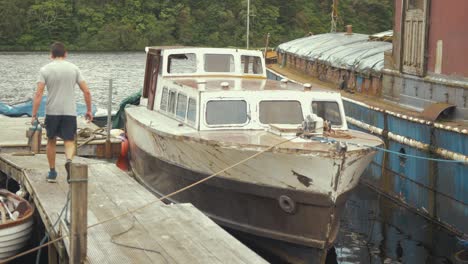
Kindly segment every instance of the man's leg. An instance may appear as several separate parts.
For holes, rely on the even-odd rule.
[[[50,170],[48,175],[47,177],[47,181],[52,182],[56,182],[57,173],[55,169],[56,151],[56,137],[52,137],[54,138],[48,138],[46,152]]]
[[[75,144],[74,140],[76,136],[77,125],[76,116],[61,116],[60,135],[64,141],[65,153],[66,159],[65,168],[67,172],[67,181],[71,180],[70,179],[70,172],[72,160],[75,153]]]
[[[56,151],[56,137],[52,138],[49,138],[47,142],[47,146],[46,150],[49,166],[51,169],[55,169]]]
[[[67,160],[72,160],[74,156],[75,150],[75,144],[74,140],[65,140],[64,143],[65,151],[65,155]]]

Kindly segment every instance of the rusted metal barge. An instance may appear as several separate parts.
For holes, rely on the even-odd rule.
[[[279,65],[272,65],[268,78],[277,79],[288,78],[330,87],[343,88],[354,94],[344,93],[343,101],[350,127],[377,134],[385,141],[387,150],[393,153],[385,156],[381,152],[377,155],[363,178],[364,182],[407,207],[436,222],[460,236],[467,236],[468,203],[467,160],[468,150],[467,99],[468,73],[465,65],[468,53],[464,47],[468,44],[467,29],[462,22],[468,19],[462,14],[468,6],[467,1],[455,1],[453,5],[447,5],[443,1],[405,0],[395,2],[395,21],[392,36],[380,40],[381,44],[372,44],[380,39],[351,32],[319,35],[298,39],[278,46]],[[368,45],[387,46],[385,50],[379,50],[372,56],[374,49],[366,51]],[[357,54],[343,52],[355,50]],[[393,44],[385,42],[388,38]],[[361,67],[368,64],[373,67]],[[374,59],[374,64],[369,64]]]

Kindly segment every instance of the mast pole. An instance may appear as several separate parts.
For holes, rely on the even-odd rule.
[[[249,30],[250,18],[250,0],[247,0],[247,21],[246,38],[246,49],[249,49],[249,32],[250,28]]]
[[[331,19],[331,28],[330,32],[333,33],[335,33],[336,32],[338,16],[338,1],[340,0],[333,0],[332,8]]]

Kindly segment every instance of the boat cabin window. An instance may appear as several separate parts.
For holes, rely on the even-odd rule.
[[[197,107],[196,100],[193,98],[189,98],[187,114],[187,120],[192,123],[195,123],[196,121],[196,111]]]
[[[241,58],[241,63],[243,71],[246,74],[263,74],[263,70],[261,58],[257,56],[250,56],[242,55]]]
[[[171,113],[175,113],[176,97],[176,91],[169,91],[169,98],[168,107],[167,111]]]
[[[162,93],[160,107],[161,110],[167,111],[167,106],[168,92],[168,88],[166,87],[164,87]]]
[[[204,68],[205,72],[233,72],[235,71],[234,64],[234,56],[230,54],[205,54],[204,57]]]
[[[167,72],[173,74],[195,73],[197,71],[196,56],[195,54],[191,53],[188,53],[184,54],[172,54],[168,56]]]
[[[247,110],[247,105],[246,101],[242,100],[213,100],[207,102],[206,109],[206,123],[209,125],[215,125],[238,124],[244,124],[248,121]]]
[[[169,116],[174,117],[174,114],[177,119],[194,125],[196,121],[197,113],[197,102],[195,98],[190,98],[186,95],[182,93],[178,93],[176,90],[170,91],[167,87],[163,87],[161,99],[160,109],[166,112]]]
[[[314,113],[325,120],[326,120],[330,121],[332,125],[336,125],[338,126],[342,125],[342,120],[338,103],[337,102],[327,101],[313,101],[312,104],[312,109],[313,113]]]
[[[264,124],[301,124],[303,121],[303,115],[301,105],[299,101],[261,101],[259,109],[260,122]]]
[[[177,102],[176,117],[180,118],[184,120],[185,120],[187,108],[187,96],[183,94],[179,93],[177,97]]]

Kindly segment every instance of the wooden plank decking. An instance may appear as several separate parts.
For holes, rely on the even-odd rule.
[[[143,209],[113,221],[88,229],[88,263],[256,263],[266,263],[263,259],[231,236],[190,204],[165,205],[159,201]],[[74,162],[88,164],[88,226],[110,218],[146,204],[157,198],[128,175],[113,164],[93,159],[75,158]],[[63,224],[52,227],[65,203],[69,186],[66,180],[63,155],[57,155],[58,183],[47,183],[45,179],[48,168],[46,156],[42,154],[31,156],[16,156],[10,153],[0,153],[0,170],[20,183],[30,194],[48,231],[53,238],[68,232]],[[67,238],[64,246],[56,245],[61,255],[66,258],[69,247]]]
[[[28,143],[28,139],[26,136],[26,131],[30,128],[31,117],[19,118],[2,117],[0,120],[0,153],[24,152],[29,150]],[[105,157],[105,139],[98,139],[91,141],[78,149],[78,155],[82,156]],[[87,123],[83,117],[77,117],[77,124],[79,129],[87,128],[91,131],[95,131],[99,127],[92,123]],[[113,156],[117,156],[120,152],[120,139],[111,138]],[[45,136],[45,129],[43,129],[42,148],[45,151],[47,140]],[[57,151],[63,151],[62,148],[63,142],[59,140],[57,142]],[[82,142],[86,141],[86,138],[78,137],[78,145]],[[40,118],[41,122],[43,122],[43,118]]]

